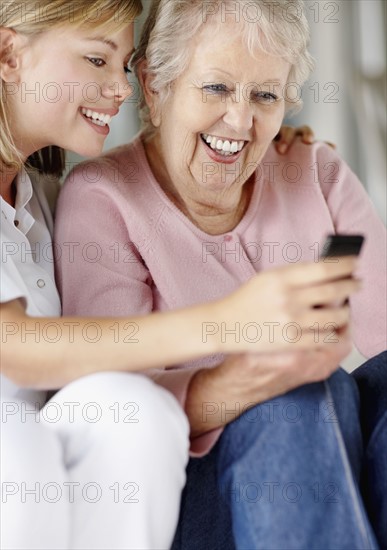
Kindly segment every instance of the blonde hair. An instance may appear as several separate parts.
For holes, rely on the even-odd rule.
[[[93,28],[100,28],[104,31],[121,30],[138,16],[142,10],[141,0],[38,0],[7,0],[4,6],[0,7],[0,27],[8,27],[21,34],[32,37],[56,27],[64,27],[69,25],[75,27],[89,26]],[[6,99],[6,86],[2,80],[0,95],[0,158],[1,170],[5,167],[19,170],[24,164],[20,153],[14,143],[11,132],[5,103]],[[33,154],[28,160],[28,164],[41,172],[58,176],[62,174],[64,167],[64,150],[56,146],[49,146]]]
[[[278,0],[269,3],[264,0],[214,0],[210,2],[203,0],[153,0],[148,17],[144,25],[139,45],[132,59],[132,64],[137,74],[141,60],[147,60],[147,70],[153,77],[152,87],[163,102],[167,96],[173,82],[187,68],[192,53],[190,47],[192,40],[206,23],[211,20],[220,24],[238,16],[243,25],[245,43],[250,53],[254,56],[254,50],[258,48],[270,54],[282,57],[291,64],[288,83],[300,88],[308,78],[314,66],[312,58],[307,49],[309,42],[309,29],[304,11],[303,0]],[[140,100],[140,111],[145,135],[151,135],[154,130],[149,116],[149,112],[142,93]],[[298,111],[302,106],[302,98],[297,96],[296,100],[287,103],[287,111]],[[238,24],[236,32],[241,31]]]

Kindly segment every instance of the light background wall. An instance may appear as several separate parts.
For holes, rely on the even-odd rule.
[[[288,121],[292,125],[308,124],[314,131],[317,139],[334,142],[340,154],[361,179],[382,219],[386,221],[386,30],[387,1],[381,0],[304,0],[311,29],[311,51],[316,61],[316,69],[303,89],[304,108],[299,114]],[[137,132],[139,128],[135,93],[134,98],[124,104],[119,117],[113,120],[110,133],[105,144],[105,150],[129,141]],[[148,11],[150,0],[143,0],[144,11],[136,26],[137,36]],[[360,362],[361,358],[355,352],[344,365],[350,370]],[[81,159],[75,155],[69,155],[70,165]]]
[[[304,109],[292,122],[296,124],[307,123],[313,128],[318,139],[336,142],[340,154],[357,174],[367,189],[382,218],[386,222],[386,12],[387,4],[385,0],[306,0],[305,5],[311,29],[311,51],[316,60],[316,68],[309,82],[304,86],[303,95],[305,103]]]

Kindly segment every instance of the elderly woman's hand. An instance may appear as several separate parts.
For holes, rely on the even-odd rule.
[[[285,154],[294,143],[299,139],[306,144],[310,144],[314,143],[314,133],[312,129],[308,126],[304,125],[300,127],[294,127],[283,125],[277,135],[274,139],[276,150],[281,154]],[[326,142],[331,148],[336,149],[335,143]]]
[[[195,437],[203,433],[222,426],[234,420],[250,407],[285,393],[301,385],[325,380],[337,369],[341,360],[351,351],[351,341],[347,325],[336,332],[337,341],[333,343],[323,343],[314,349],[265,354],[243,354],[229,357],[220,365],[212,369],[204,369],[195,374],[190,385],[185,409],[191,425],[191,437]]]

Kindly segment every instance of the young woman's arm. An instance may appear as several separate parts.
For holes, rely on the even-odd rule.
[[[313,263],[286,266],[257,275],[235,292],[221,300],[181,310],[175,310],[128,318],[38,317],[27,317],[20,299],[1,304],[1,367],[3,374],[20,386],[38,389],[54,389],[82,376],[100,371],[137,371],[185,362],[204,356],[219,353],[256,352],[260,353],[302,349],[313,349],[317,347],[314,332],[309,329],[316,320],[322,326],[328,321],[336,323],[338,327],[348,323],[348,307],[328,307],[332,300],[342,300],[358,288],[358,282],[349,278],[355,266],[355,258],[342,258],[337,264]],[[303,336],[295,343],[281,337],[281,330],[274,339],[269,332],[255,342],[225,335],[219,327],[241,326],[254,322],[262,326],[269,320],[278,322],[280,327],[290,321],[298,323]],[[326,303],[327,307],[318,311],[312,307],[317,303]]]
[[[203,319],[213,319],[211,304],[186,310],[154,314],[130,319],[126,318],[28,317],[20,300],[0,304],[1,328],[1,372],[20,386],[38,389],[49,389],[58,388],[79,377],[100,371],[140,371],[147,368],[157,367],[214,353],[219,351],[214,337],[210,335],[203,342],[202,333]]]

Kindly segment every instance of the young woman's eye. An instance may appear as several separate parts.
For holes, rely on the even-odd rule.
[[[228,92],[228,87],[224,84],[209,84],[203,86],[203,90],[208,93],[217,94],[224,94]]]
[[[124,72],[127,74],[131,74],[132,72],[132,71],[129,65],[127,64],[125,65],[124,66]]]
[[[105,65],[106,63],[103,59],[95,57],[88,57],[89,62],[93,64],[93,65],[97,67],[101,67]]]
[[[278,99],[278,98],[275,94],[268,92],[262,92],[262,91],[254,94],[254,100],[260,103],[275,103]]]

